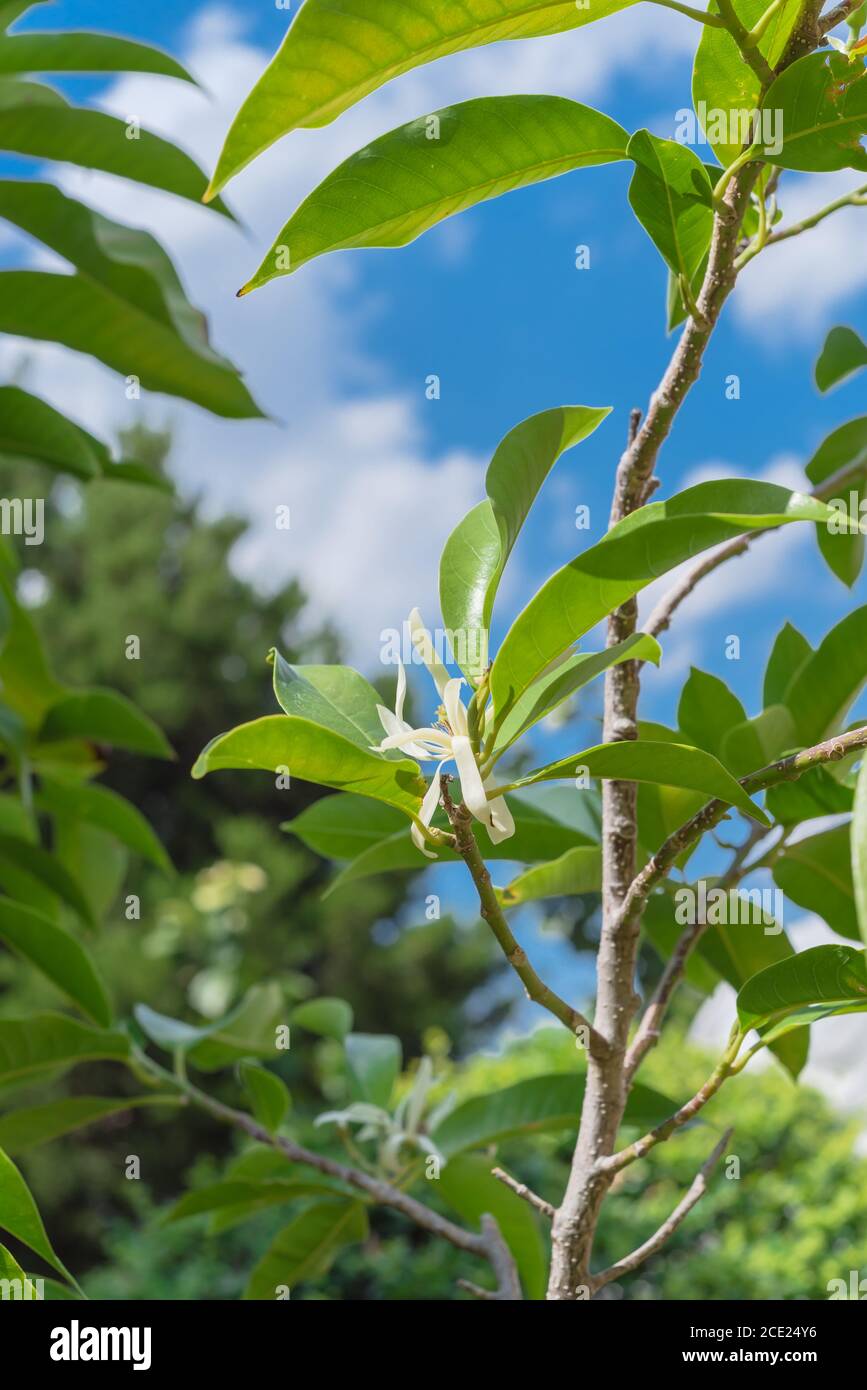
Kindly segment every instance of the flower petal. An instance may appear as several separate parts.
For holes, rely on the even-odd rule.
[[[491,821],[488,827],[488,833],[492,843],[497,844],[513,836],[516,828],[512,814],[504,798],[499,796],[488,803],[491,814]]]
[[[475,818],[487,826],[491,824],[492,816],[482,780],[469,739],[463,736],[453,738],[452,746],[460,780],[462,798]]]
[[[424,798],[417,818],[425,827],[430,825],[439,803],[440,793],[440,774],[443,766],[448,759],[444,759],[438,764]],[[438,855],[427,848],[427,843],[418,825],[413,823],[411,833],[413,842],[427,858],[436,859]]]
[[[407,686],[406,672],[403,663],[399,660],[398,664],[399,666],[396,695],[395,712],[398,719],[403,720],[403,712]]]
[[[453,678],[448,681],[443,692],[443,700],[449,725],[452,731],[453,735],[465,737],[468,735],[468,725],[467,712],[460,698],[460,690],[464,683],[463,678]]]
[[[441,697],[450,678],[447,670],[437,655],[430,633],[425,627],[419,610],[415,608],[411,613],[409,619],[410,636],[413,644],[435,683]]]

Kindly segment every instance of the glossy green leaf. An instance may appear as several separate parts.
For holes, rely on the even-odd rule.
[[[90,1096],[63,1097],[45,1104],[7,1112],[0,1117],[0,1147],[8,1154],[21,1153],[109,1117],[134,1109],[156,1106],[178,1106],[181,1102],[172,1095],[144,1095],[113,1099]]]
[[[92,356],[125,377],[133,373],[145,389],[188,399],[219,416],[231,418],[258,418],[262,414],[233,368],[222,360],[192,350],[176,332],[153,319],[92,278],[81,273],[70,275],[29,270],[0,271],[0,332],[53,342]],[[135,343],[134,355],[130,357],[130,343]]]
[[[646,904],[642,916],[642,932],[662,962],[667,962],[674,952],[682,936],[684,928],[675,921],[673,900],[667,892],[652,893]],[[688,955],[685,963],[684,976],[690,986],[706,997],[712,995],[720,981],[720,974],[700,953],[700,948],[694,948]]]
[[[525,1296],[536,1301],[544,1297],[546,1274],[545,1252],[537,1219],[529,1205],[491,1175],[491,1162],[485,1155],[465,1153],[449,1161],[442,1170],[437,1185],[437,1193],[458,1215],[462,1221],[480,1229],[482,1215],[493,1215],[504,1240],[513,1255]]]
[[[171,863],[163,846],[146,820],[132,804],[109,788],[94,784],[66,784],[43,777],[35,801],[37,808],[57,817],[83,821],[106,832],[118,841],[165,872],[172,872]]]
[[[585,167],[625,159],[628,134],[606,115],[564,97],[512,95],[471,100],[421,117],[386,134],[351,156],[322,182],[286,223],[263,263],[241,293],[247,293],[325,253],[343,249],[405,246],[445,219],[502,194]]]
[[[599,653],[576,653],[544,674],[529,687],[511,709],[498,732],[495,742],[495,752],[499,756],[530,728],[551,713],[584,686],[611,667],[630,660],[648,662],[658,665],[662,657],[662,651],[657,641],[647,634],[639,632]]]
[[[510,882],[499,894],[502,905],[508,908],[529,902],[564,896],[574,896],[601,891],[601,851],[597,848],[577,847],[547,864],[540,865],[525,871]]]
[[[337,859],[353,859],[366,850],[378,845],[391,835],[406,833],[406,819],[402,812],[384,803],[372,802],[367,798],[349,793],[338,793],[320,798],[292,820],[283,824],[281,828],[296,837],[310,849],[323,857]]]
[[[50,708],[39,732],[39,742],[45,743],[72,738],[83,738],[111,746],[123,748],[152,757],[173,759],[174,753],[157,725],[122,694],[109,689],[91,689],[70,694]]]
[[[701,792],[706,798],[724,801],[765,824],[769,824],[767,818],[739,784],[713,755],[687,745],[649,740],[637,740],[608,743],[587,749],[523,776],[514,783],[515,787],[531,785],[539,781],[573,779],[581,773],[605,779],[647,782]]]
[[[26,1184],[15,1166],[4,1152],[0,1149],[0,1227],[39,1256],[71,1283],[75,1282],[52,1248],[35,1202]]]
[[[794,718],[786,705],[771,705],[754,719],[746,720],[727,731],[723,739],[720,754],[721,761],[737,777],[743,777],[768,765],[796,747],[799,742]]]
[[[288,775],[343,791],[349,791],[396,806],[411,816],[418,813],[426,785],[416,764],[408,759],[390,760],[361,748],[333,731],[296,716],[267,716],[216,738],[206,747],[193,768],[193,777],[200,778],[210,772],[227,769],[257,769],[277,774],[281,768]]]
[[[338,998],[321,997],[306,1001],[296,1007],[292,1013],[292,1024],[319,1035],[343,1041],[352,1028],[354,1017],[352,1007],[345,1001]]]
[[[239,1076],[252,1108],[255,1117],[264,1128],[273,1134],[277,1132],[291,1105],[291,1097],[284,1083],[277,1075],[254,1063],[243,1060],[239,1065]]]
[[[724,735],[748,718],[746,712],[740,701],[721,679],[692,666],[689,678],[682,690],[678,710],[678,723],[680,728],[696,745],[720,758]]]
[[[0,28],[7,29],[26,11],[40,5],[51,2],[49,0],[0,0]]]
[[[773,866],[774,880],[786,895],[800,907],[817,914],[838,934],[851,939],[860,939],[852,869],[853,851],[850,845],[850,826],[843,825],[789,845]]]
[[[39,1301],[40,1296],[37,1285],[33,1277],[29,1277],[4,1246],[0,1244],[0,1286],[4,1300],[13,1299],[20,1301]]]
[[[0,391],[0,453],[11,457],[32,459],[84,479],[96,477],[101,473],[100,461],[89,443],[87,434],[45,402],[15,386],[1,386]]]
[[[844,785],[823,766],[818,766],[805,773],[795,781],[782,783],[769,789],[766,795],[766,806],[774,821],[788,827],[819,817],[844,814],[852,810],[853,792],[851,788]]]
[[[609,413],[609,409],[569,406],[543,412],[527,419],[510,431],[498,446],[486,473],[486,499],[463,519],[447,540],[440,563],[440,595],[443,617],[462,671],[475,682],[487,667],[489,631],[497,589],[510,554],[543,483],[561,455],[594,432]]]
[[[9,620],[4,641],[0,650],[0,683],[2,687],[4,705],[23,718],[29,730],[37,728],[47,708],[65,695],[67,691],[53,676],[43,643],[30,615],[16,600],[14,585],[9,577],[0,568],[0,594],[5,600],[4,610]]]
[[[38,881],[53,895],[69,906],[89,927],[95,927],[96,923],[89,903],[76,880],[56,857],[39,846],[28,843],[16,837],[0,834],[0,863],[11,862],[17,868]]]
[[[492,6],[488,0],[343,0],[337,10],[330,0],[306,0],[274,58],[245,101],[231,127],[208,193],[214,194],[263,151],[294,128],[324,126],[363,97],[405,72],[444,56],[497,41],[565,32],[625,8],[634,0],[595,0],[591,7],[578,8],[572,0],[499,0]]]
[[[855,792],[853,818],[851,828],[852,873],[857,917],[861,938],[867,945],[867,759],[863,759],[861,765]]]
[[[95,1029],[67,1016],[53,1013],[42,1013],[22,1019],[0,1019],[0,1084],[33,1080],[47,1073],[59,1071],[80,1063],[98,1060],[127,1062],[130,1052],[129,1038],[122,1032]]]
[[[765,707],[784,703],[787,691],[798,672],[812,655],[813,650],[806,638],[788,621],[776,637],[764,675],[763,698]]]
[[[693,99],[696,110],[704,116],[705,133],[716,155],[724,165],[729,165],[752,140],[750,116],[759,107],[761,96],[761,80],[744,58],[734,38],[726,29],[707,26],[702,28],[693,71]],[[759,42],[758,50],[774,69],[782,57],[802,8],[801,0],[784,0]],[[747,30],[751,30],[768,9],[768,0],[733,0],[732,8]],[[738,128],[736,133],[731,127],[731,116],[738,116]],[[711,12],[719,13],[715,0],[710,1]]]
[[[112,1011],[104,985],[89,955],[75,937],[39,913],[7,898],[0,898],[0,940],[35,967],[97,1023],[107,1028],[112,1022]]]
[[[388,1108],[394,1085],[400,1073],[402,1062],[402,1052],[399,1039],[389,1035],[349,1033],[344,1041],[347,1066],[354,1099],[366,1101],[383,1109]]]
[[[494,662],[491,684],[497,713],[502,716],[549,664],[608,614],[655,579],[706,549],[746,532],[801,520],[820,521],[830,518],[830,510],[816,500],[775,485],[747,480],[727,480],[699,484],[667,501],[650,503],[613,528],[604,540],[584,552],[553,575],[512,624]]]
[[[835,733],[867,681],[867,604],[849,614],[827,634],[816,651],[797,673],[787,690],[786,702],[794,717],[799,739],[807,747]]]
[[[741,990],[738,996],[738,1016],[743,1028],[764,1030],[792,1014],[798,1014],[798,1027],[811,1019],[801,1011],[822,1005],[816,1017],[823,1018],[838,1013],[867,1011],[867,969],[864,952],[850,947],[825,945],[809,949],[754,976]]]
[[[253,1271],[243,1297],[248,1300],[267,1300],[282,1299],[299,1284],[322,1277],[327,1272],[340,1248],[345,1245],[365,1240],[368,1232],[367,1213],[362,1203],[348,1199],[316,1202],[301,1213],[279,1233]]]
[[[202,1040],[194,1043],[187,1055],[190,1063],[204,1072],[217,1071],[245,1058],[273,1059],[277,1055],[278,1045],[277,1030],[289,1022],[282,990],[276,982],[253,986],[235,1010],[214,1026]]]
[[[0,73],[56,73],[143,72],[168,76],[192,82],[193,78],[174,58],[152,46],[109,34],[70,31],[61,33],[28,33],[0,38]]]
[[[145,1035],[160,1047],[169,1051],[185,1051],[207,1036],[214,1025],[192,1025],[160,1013],[143,1004],[136,1004],[133,1010],[134,1018]]]
[[[331,730],[367,751],[379,744],[386,734],[376,709],[383,699],[371,684],[353,668],[337,665],[291,666],[275,650],[272,654],[274,691],[278,702],[287,715],[298,717]],[[399,759],[404,756],[398,751],[392,757]]]
[[[475,1148],[484,1147],[509,1139],[562,1130],[577,1130],[585,1088],[584,1076],[573,1073],[552,1073],[522,1080],[495,1092],[471,1097],[457,1105],[437,1126],[431,1136],[438,1150],[448,1159]],[[669,1117],[677,1108],[676,1102],[638,1082],[631,1090],[624,1115],[624,1124],[649,1129]]]
[[[837,326],[830,330],[815,368],[815,378],[818,389],[824,394],[867,366],[867,345],[856,331],[846,326]]]
[[[627,153],[635,163],[635,172],[629,188],[629,200],[633,210],[670,269],[681,282],[690,285],[707,256],[713,227],[712,186],[704,165],[695,153],[682,144],[655,136],[646,130],[640,130],[630,139]]]
[[[862,503],[867,491],[867,416],[846,423],[832,432],[819,448],[806,467],[807,475],[816,486],[823,484],[841,469],[863,465],[860,477],[855,472],[844,493],[833,501],[851,516],[863,515]],[[842,531],[837,527],[817,525],[817,538],[820,551],[834,574],[850,588],[863,568],[865,549],[865,536],[858,532]]]
[[[817,172],[851,168],[867,170],[867,153],[861,141],[867,132],[867,70],[861,62],[852,63],[838,52],[824,50],[805,56],[784,70],[769,88],[763,103],[763,110],[779,114],[783,133],[782,150],[778,154],[766,145],[763,156],[770,162],[784,168]]]

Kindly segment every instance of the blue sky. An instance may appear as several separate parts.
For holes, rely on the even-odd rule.
[[[228,194],[250,229],[247,239],[209,212],[76,170],[62,173],[63,186],[111,214],[153,228],[173,251],[194,299],[210,312],[217,342],[243,365],[255,393],[285,425],[217,423],[196,410],[155,398],[141,403],[147,419],[174,423],[179,480],[216,511],[229,507],[249,512],[255,527],[237,562],[261,582],[298,571],[318,612],[337,618],[355,664],[375,671],[382,627],[397,626],[416,602],[435,625],[435,573],[439,550],[453,524],[483,493],[483,469],[501,435],[532,412],[568,402],[615,406],[607,425],[559,464],[515,554],[502,594],[504,616],[606,526],[613,478],[631,406],[644,406],[674,345],[664,331],[665,274],[659,257],[628,209],[626,165],[583,171],[478,208],[400,251],[352,253],[324,259],[240,302],[233,297],[298,202],[339,160],[387,129],[453,101],[492,91],[556,91],[602,108],[626,126],[673,136],[677,110],[688,105],[696,25],[668,11],[645,4],[564,37],[506,44],[449,59],[394,83],[328,128],[292,135],[237,179]],[[768,476],[797,485],[800,469],[829,430],[863,411],[863,379],[822,400],[812,386],[812,366],[828,327],[844,321],[867,333],[867,266],[863,254],[866,213],[861,208],[842,215],[813,236],[767,252],[744,278],[711,347],[702,376],[660,460],[665,494],[706,475]],[[151,39],[187,59],[214,99],[159,78],[129,77],[74,84],[75,91],[178,138],[210,169],[229,120],[286,29],[287,13],[272,4],[124,5],[104,0],[62,0],[36,10],[23,27],[93,27]],[[826,571],[809,531],[790,528],[720,574],[720,582],[689,605],[665,644],[664,669],[648,675],[645,715],[673,724],[679,690],[691,661],[722,674],[756,713],[764,661],[774,632],[789,618],[815,640],[865,595],[863,580],[853,597]],[[130,415],[117,380],[95,364],[40,348],[33,355],[33,385],[93,428],[110,431]],[[801,215],[862,180],[853,170],[842,176],[784,177],[780,205]],[[577,736],[554,733],[539,750],[546,757],[570,752]],[[292,506],[292,534],[276,535],[272,509],[286,501]],[[576,532],[573,517],[577,504],[591,505],[592,530]],[[426,401],[425,380],[433,372],[442,379],[442,399]],[[725,639],[740,635],[742,660],[725,661]],[[591,269],[574,268],[577,244],[591,247]],[[726,400],[726,377],[740,376],[741,400]],[[20,259],[20,245],[0,240],[0,255]]]

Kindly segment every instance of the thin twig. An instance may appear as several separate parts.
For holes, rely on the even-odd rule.
[[[521,1183],[499,1166],[492,1170],[492,1175],[507,1186],[518,1196],[527,1202],[548,1219],[553,1219],[556,1210],[553,1205],[541,1198],[525,1184]]]
[[[709,1178],[726,1148],[733,1133],[732,1128],[728,1128],[709,1156],[681,1201],[656,1233],[630,1254],[592,1278],[591,1288],[594,1292],[617,1279],[636,1270],[649,1258],[656,1254],[666,1244],[707,1191]]]
[[[825,35],[855,12],[863,2],[863,0],[844,0],[819,21],[820,34]]]
[[[846,195],[842,196],[822,209],[802,220],[769,235],[763,244],[767,247],[780,243],[813,229],[834,213],[850,206],[867,206],[867,184],[862,186]]]

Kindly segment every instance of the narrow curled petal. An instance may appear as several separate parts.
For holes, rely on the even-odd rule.
[[[489,828],[492,821],[490,806],[470,742],[467,737],[456,737],[451,741],[460,780],[463,800],[474,816]]]
[[[440,774],[447,758],[438,764],[424,798],[419,812],[418,819],[424,827],[430,825],[439,803],[440,789]],[[413,823],[411,834],[413,842],[427,858],[436,859],[436,854],[427,848],[427,843],[418,824]]]
[[[516,829],[514,820],[504,797],[498,797],[488,803],[491,814],[491,821],[488,827],[489,837],[494,844],[500,843],[514,835]]]
[[[449,725],[452,731],[453,735],[465,737],[468,735],[468,726],[467,713],[460,697],[460,690],[464,683],[463,678],[453,678],[448,681],[443,692],[443,701]]]
[[[452,738],[442,730],[431,728],[413,729],[407,724],[402,729],[385,738],[378,747],[378,751],[388,751],[395,748],[408,752],[411,748],[415,750],[411,756],[427,759],[435,759],[450,755]]]
[[[402,661],[399,661],[399,666],[396,695],[395,713],[398,719],[402,721],[407,684],[406,672]]]
[[[409,756],[418,759],[425,759],[439,754],[432,754],[421,744],[414,740],[412,727],[383,705],[377,705],[378,714],[387,736],[379,745],[373,746],[373,751],[383,752],[398,748]]]
[[[412,642],[422,659],[437,687],[439,693],[442,698],[450,678],[447,669],[437,655],[429,632],[425,627],[419,610],[415,608],[411,613],[409,619],[410,634]]]

